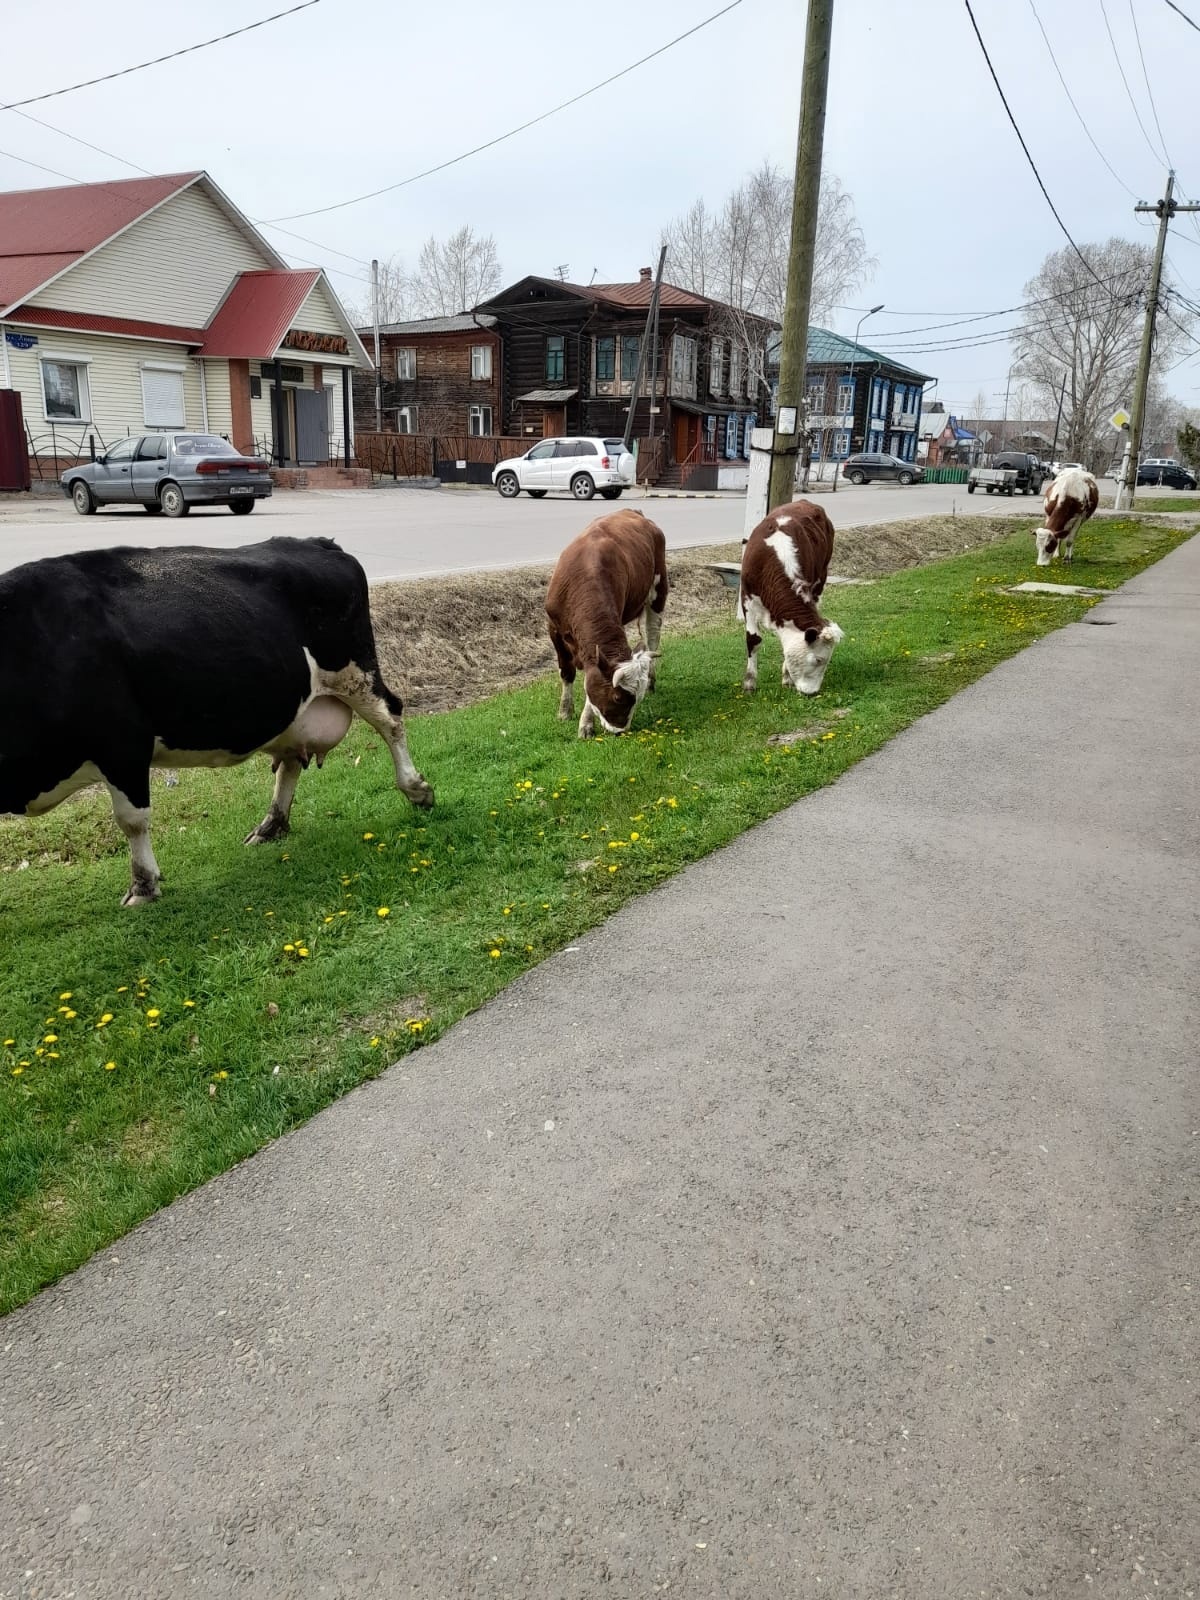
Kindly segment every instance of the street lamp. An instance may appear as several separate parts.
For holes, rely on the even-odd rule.
[[[851,362],[851,370],[852,384],[856,376],[858,340],[863,322],[884,309],[884,302],[863,312],[856,326],[854,341],[855,354]],[[852,405],[850,438],[851,454],[853,451],[854,388],[852,388]],[[864,446],[866,440],[868,415],[864,410]],[[835,470],[834,481],[834,488],[836,492],[837,474]]]

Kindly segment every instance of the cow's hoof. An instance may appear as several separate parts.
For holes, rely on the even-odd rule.
[[[421,775],[416,784],[406,791],[412,804],[419,809],[429,809],[433,807],[435,800],[433,788]]]
[[[757,686],[756,679],[744,678],[742,685],[743,693],[753,693]]]
[[[157,883],[133,883],[121,902],[122,908],[129,908],[151,903],[161,897],[161,890]]]
[[[243,843],[247,845],[268,843],[285,837],[291,830],[287,819],[268,816],[258,826],[245,836]]]
[[[562,721],[574,720],[574,711],[573,706],[569,707],[560,707],[557,713],[557,720]]]

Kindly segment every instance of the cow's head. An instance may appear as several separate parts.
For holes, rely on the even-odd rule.
[[[1037,558],[1035,563],[1039,566],[1049,566],[1058,546],[1060,535],[1053,532],[1048,528],[1042,527],[1036,531]]]
[[[785,665],[788,676],[798,692],[810,696],[818,694],[835,646],[843,637],[843,632],[835,622],[824,622],[819,626],[811,626],[804,629],[789,627],[781,633]]]
[[[606,732],[619,735],[627,729],[634,709],[650,689],[652,673],[652,658],[646,650],[638,650],[628,661],[614,662],[597,653],[596,660],[585,669],[585,693]]]

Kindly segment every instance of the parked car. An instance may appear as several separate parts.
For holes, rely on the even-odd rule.
[[[1138,469],[1136,481],[1138,486],[1149,485],[1164,486],[1180,489],[1195,490],[1197,486],[1197,475],[1177,460],[1170,458],[1149,458],[1142,461]]]
[[[850,483],[856,485],[877,481],[891,481],[906,485],[921,481],[924,476],[924,469],[915,463],[881,452],[866,452],[848,456],[841,466],[842,475]]]
[[[1033,454],[1025,452],[1000,452],[993,457],[992,466],[997,469],[1016,471],[1015,490],[1026,495],[1040,492],[1044,475],[1041,461]]]
[[[1052,463],[1051,470],[1055,476],[1062,472],[1072,470],[1086,471],[1087,470],[1082,463],[1073,461],[1062,461],[1064,462]]]
[[[564,491],[585,502],[598,493],[603,498],[615,501],[635,480],[635,459],[620,439],[593,437],[560,437],[541,440],[523,455],[499,462],[493,470],[492,480],[502,497],[514,498],[524,489],[534,498],[541,498],[552,490]]]
[[[107,504],[140,504],[147,513],[177,518],[186,515],[193,505],[227,505],[235,514],[248,515],[257,500],[271,496],[273,486],[267,461],[243,455],[223,437],[202,433],[156,433],[124,438],[97,459],[68,470],[61,479],[63,490],[81,515],[88,515]]]

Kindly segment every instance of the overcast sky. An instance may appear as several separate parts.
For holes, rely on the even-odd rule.
[[[293,16],[175,62],[27,107],[28,113],[156,173],[203,167],[256,222],[322,207],[420,172],[579,92],[717,11],[723,0],[548,0],[513,11],[484,0],[437,6],[366,0],[322,0]],[[701,194],[714,204],[762,158],[793,162],[803,40],[804,0],[744,0],[725,16],[616,84],[491,150],[380,198],[283,225],[318,242],[316,247],[264,229],[290,259],[323,263],[345,299],[362,295],[364,264],[373,255],[415,258],[423,239],[466,223],[496,237],[506,282],[565,264],[576,279],[622,280],[650,261],[661,224]],[[989,78],[962,0],[837,0],[824,160],[850,190],[878,270],[854,304],[887,308],[863,326],[863,343],[919,344],[938,334],[895,335],[945,316],[1014,307],[1044,255],[1065,243],[1036,185]],[[161,0],[114,0],[100,11],[81,0],[58,0],[50,51],[44,10],[28,2],[8,12],[0,101],[18,100],[196,42],[283,8],[283,0],[209,0],[203,8],[162,6]],[[1079,242],[1140,233],[1131,198],[1094,151],[1066,101],[1028,0],[974,0],[976,16],[1017,119],[1065,223]],[[1121,180],[1142,199],[1161,194],[1166,167],[1137,126],[1097,0],[1035,0],[1042,23],[1088,127]],[[1162,0],[1104,0],[1134,99],[1153,143],[1159,142],[1131,26],[1136,15],[1163,136],[1187,194],[1200,194],[1200,152],[1196,140],[1200,36]],[[5,110],[0,126],[0,187],[27,188],[60,181],[12,157],[20,155],[83,181],[132,175],[128,167]],[[1001,342],[956,352],[908,351],[900,359],[939,378],[939,399],[961,411],[981,389],[1000,410],[1012,352]],[[1200,302],[1200,228],[1181,217],[1167,255],[1176,280]],[[1167,380],[1185,404],[1200,405],[1200,346]],[[1012,316],[949,330],[941,337],[1009,328]],[[835,325],[852,334],[858,313],[843,310]],[[1180,1],[1200,22],[1200,0]]]

